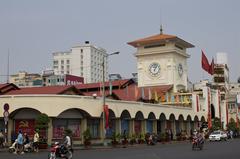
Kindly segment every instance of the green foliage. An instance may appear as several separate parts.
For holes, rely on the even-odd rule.
[[[221,123],[220,119],[216,117],[216,118],[213,119],[212,125],[212,129],[213,131],[218,130],[222,129],[221,128]]]
[[[232,119],[230,119],[230,120],[227,127],[229,129],[227,130],[238,131],[239,129],[238,127],[237,129],[236,122]]]
[[[121,135],[119,133],[113,132],[112,135],[111,140],[112,138],[112,144],[119,144],[120,143]]]
[[[50,120],[48,116],[49,115],[47,115],[43,113],[42,113],[38,115],[36,119],[36,125],[35,129],[37,130],[38,128],[38,130],[47,129],[48,128],[48,124]]]
[[[88,127],[83,133],[84,142],[85,141],[90,141],[92,138],[90,131],[90,129]]]
[[[161,141],[165,141],[167,138],[167,137],[166,133],[161,133],[160,135],[160,139]]]

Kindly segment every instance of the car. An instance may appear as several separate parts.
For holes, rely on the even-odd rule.
[[[209,141],[218,141],[225,140],[226,142],[227,138],[227,134],[223,131],[220,130],[212,132],[209,136]]]

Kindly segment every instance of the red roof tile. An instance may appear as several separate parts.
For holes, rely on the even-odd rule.
[[[7,83],[3,84],[0,84],[0,89],[5,88],[3,87],[10,85]]]
[[[18,90],[14,90],[7,93],[6,94],[6,95],[10,95],[27,94],[61,94],[65,91],[73,87],[74,89],[75,87],[73,86],[48,86],[44,87],[29,87],[21,88]]]
[[[178,36],[163,34],[159,34],[151,36],[144,38],[140,39],[130,42],[128,42],[128,44],[133,46],[136,47],[143,45],[150,44],[163,41],[168,40],[173,40],[180,41],[185,44],[186,47],[194,47],[193,45],[177,37]]]
[[[100,82],[96,83],[92,83],[84,84],[75,85],[76,88],[79,89],[87,89],[94,88],[98,88],[102,86],[102,83]],[[110,82],[112,83],[112,86],[121,86],[128,82],[130,79],[126,79],[122,80],[117,80]],[[109,87],[109,83],[111,83],[108,81],[106,82],[105,83],[105,87]]]
[[[143,89],[138,87],[137,88],[136,84],[132,84],[123,89],[116,89],[112,90],[112,94],[116,95],[120,100],[131,101],[135,101],[139,100],[142,96],[143,93],[144,95],[143,99],[149,100],[150,92],[153,99],[155,91],[158,95],[159,96],[164,94],[170,90],[172,89],[173,85],[165,85],[150,87],[144,87]],[[83,94],[87,96],[91,96],[94,94],[95,94],[99,97],[103,96],[102,95],[101,91],[92,91],[90,92],[84,92]],[[105,96],[109,96],[110,94],[109,90],[106,90],[105,92]],[[144,92],[145,93],[140,92],[143,90]]]

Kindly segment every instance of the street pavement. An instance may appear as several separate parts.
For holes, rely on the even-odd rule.
[[[120,148],[105,148],[101,147],[92,149],[85,150],[81,149],[75,150],[74,153],[73,159],[240,159],[240,139],[235,139],[231,140],[219,142],[206,142],[204,146],[203,150],[198,150],[192,151],[190,142],[171,143],[163,144],[159,143],[154,146],[140,145],[130,146],[126,148],[118,147]],[[43,151],[36,153],[26,153],[22,155],[11,154],[5,151],[0,151],[0,159],[47,159],[48,151]]]

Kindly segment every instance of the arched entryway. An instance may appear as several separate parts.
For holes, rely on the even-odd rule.
[[[80,140],[82,135],[80,134],[85,130],[82,130],[86,127],[86,123],[84,123],[84,120],[88,119],[91,119],[90,116],[88,113],[83,110],[79,109],[71,108],[73,109],[68,109],[60,113],[56,118],[52,118],[52,125],[53,129],[52,138],[54,140],[61,140],[64,136],[64,130],[66,129],[70,129],[72,132],[72,136],[74,140]],[[100,132],[96,131],[96,124],[99,124],[99,122],[96,123],[94,127],[93,123],[95,123],[90,121],[90,123],[88,120],[87,125],[89,127],[91,132],[94,137],[94,135],[98,136]]]
[[[194,129],[199,130],[200,126],[199,124],[199,120],[198,116],[195,116],[194,119]]]
[[[8,130],[11,134],[11,138],[12,142],[14,141],[17,134],[20,129],[23,133],[27,133],[30,139],[34,138],[33,137],[36,124],[35,122],[36,118],[39,114],[42,114],[38,110],[30,108],[20,108],[22,109],[18,109],[10,113],[9,118],[10,119],[8,124],[9,124]],[[46,137],[46,132],[45,134],[41,134],[41,136]]]
[[[116,118],[115,114],[112,109],[109,109],[109,113],[108,128],[106,130],[106,137],[109,138],[111,137],[114,132],[116,132]]]
[[[157,134],[165,133],[166,125],[166,117],[164,113],[161,113],[159,117],[159,120],[157,120]]]
[[[143,127],[142,123],[144,119],[143,113],[140,111],[138,111],[135,116],[134,121],[134,131],[136,135],[138,135],[142,133],[143,131],[144,133],[143,128]]]
[[[183,115],[179,115],[178,120],[175,121],[176,129],[176,134],[180,134],[182,132],[183,128],[183,123],[184,119]]]
[[[211,104],[211,119],[214,119],[215,117],[215,108],[213,104]]]
[[[150,112],[148,116],[146,126],[147,124],[147,133],[153,133],[154,131],[154,121],[156,121],[156,118],[154,113],[152,112]]]
[[[130,132],[130,123],[131,117],[129,112],[127,111],[129,110],[124,110],[121,114],[120,118],[121,120],[121,134],[125,133],[123,132],[125,131],[128,135]]]

